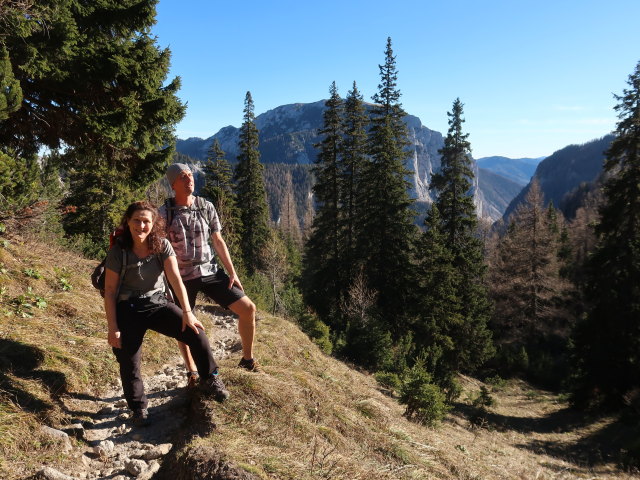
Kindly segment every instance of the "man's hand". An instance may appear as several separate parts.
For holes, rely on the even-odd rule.
[[[229,276],[229,284],[228,289],[232,288],[234,284],[241,290],[244,291],[244,289],[239,279],[236,275],[235,273]]]
[[[108,333],[108,344],[113,347],[118,349],[121,348],[121,332],[116,330],[109,330]]]
[[[202,323],[196,319],[192,312],[183,312],[182,317],[182,331],[184,332],[187,327],[191,328],[196,334],[200,334],[200,329],[204,330],[204,327]]]

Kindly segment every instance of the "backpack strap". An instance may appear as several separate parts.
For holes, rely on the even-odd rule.
[[[166,222],[166,229],[168,230],[171,224],[174,217],[174,211],[176,207],[175,204],[175,199],[174,197],[170,197],[165,200],[164,204],[167,215]]]
[[[180,206],[176,206],[175,201],[175,197],[170,197],[165,200],[164,205],[167,213],[166,222],[166,229],[168,230],[173,220],[174,216],[174,211],[186,207]],[[188,209],[195,211],[203,217],[201,212],[207,210],[206,201],[203,197],[196,196],[193,205]]]
[[[116,291],[116,300],[118,297],[120,292],[120,288],[122,284],[124,276],[126,272],[127,268],[127,253],[126,249],[121,246],[120,247],[122,251],[122,260],[119,278],[118,285]]]

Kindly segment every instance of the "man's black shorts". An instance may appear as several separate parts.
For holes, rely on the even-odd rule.
[[[234,284],[229,290],[229,276],[220,267],[215,274],[204,277],[199,277],[194,279],[183,281],[186,289],[191,309],[195,308],[196,299],[198,292],[202,292],[207,296],[224,308],[228,308],[232,304],[241,298],[246,294]]]

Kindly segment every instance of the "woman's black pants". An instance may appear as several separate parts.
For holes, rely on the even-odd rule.
[[[140,371],[142,342],[146,331],[150,329],[162,334],[176,339],[189,346],[201,378],[205,378],[217,371],[218,367],[214,359],[206,333],[200,329],[197,335],[189,326],[182,331],[182,310],[171,302],[166,305],[147,312],[136,312],[127,301],[122,301],[117,304],[117,322],[121,335],[121,348],[112,348],[120,367],[120,374],[125,398],[130,409],[136,411],[146,408],[148,402],[144,392],[144,387]]]

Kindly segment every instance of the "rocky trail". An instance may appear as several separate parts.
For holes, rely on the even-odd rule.
[[[66,396],[62,400],[72,419],[71,423],[54,428],[43,426],[43,431],[57,441],[70,466],[64,471],[45,466],[32,478],[39,480],[125,480],[133,478],[144,480],[152,479],[159,470],[164,457],[168,454],[177,442],[184,440],[184,432],[191,429],[187,422],[192,414],[193,393],[187,391],[185,370],[180,357],[177,353],[175,359],[153,375],[144,377],[145,391],[149,400],[148,406],[150,425],[143,427],[132,427],[130,420],[131,414],[122,395],[122,390],[119,385],[100,398],[84,395]],[[237,320],[230,311],[205,306],[198,308],[198,317],[206,327],[214,356],[218,361],[242,349],[237,330]]]

